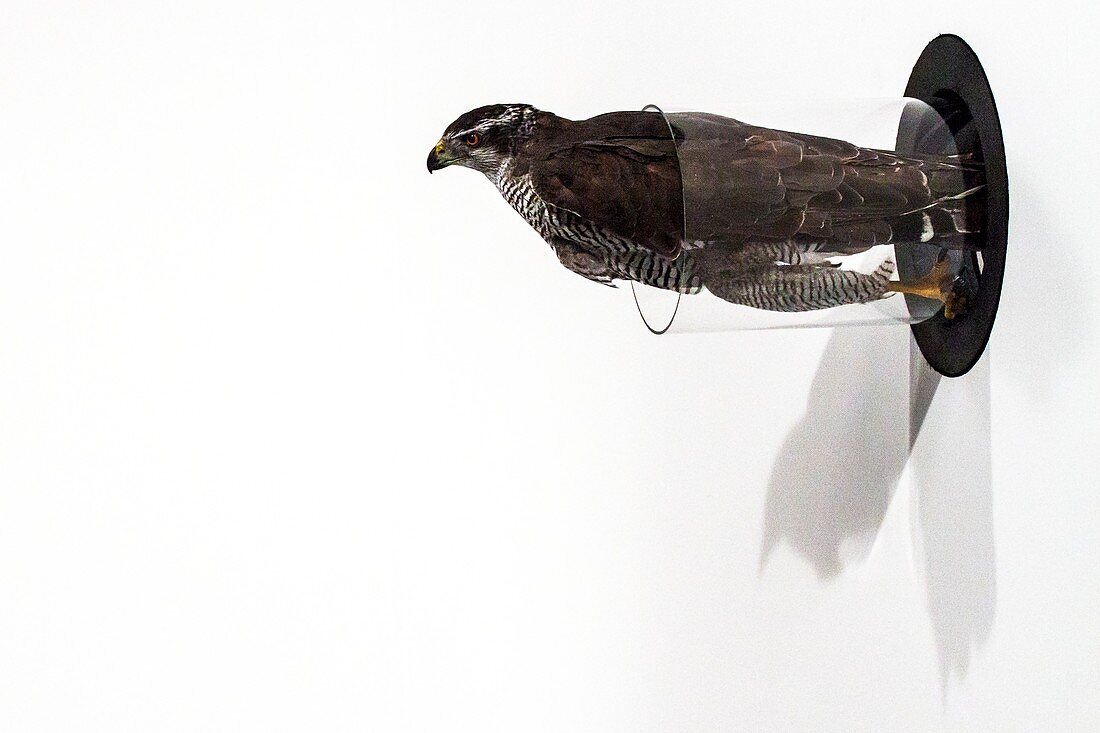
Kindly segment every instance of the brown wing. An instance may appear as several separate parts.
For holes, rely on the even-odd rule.
[[[572,212],[587,222],[670,259],[679,255],[683,233],[682,196],[676,153],[667,124],[659,113],[624,112],[610,114],[579,122],[564,121],[560,127],[533,142],[522,154],[519,173],[529,172],[535,191],[547,204]]]
[[[680,142],[679,153],[684,177],[688,238],[706,241],[742,241],[750,239],[776,239],[828,242],[838,251],[857,251],[876,244],[893,241],[899,235],[921,238],[926,223],[921,214],[937,218],[936,235],[946,238],[967,229],[961,218],[961,205],[951,197],[960,196],[975,184],[974,170],[956,159],[904,157],[890,152],[861,148],[840,140],[752,126],[715,115],[688,113],[672,116]]]

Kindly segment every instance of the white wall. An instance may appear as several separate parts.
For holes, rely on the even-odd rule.
[[[587,3],[49,3],[6,1],[0,36],[0,729],[7,731],[340,730],[394,731],[1093,730],[1100,728],[1100,492],[1096,476],[1100,297],[1092,280],[1100,265],[1094,221],[1098,192],[1095,10],[1083,3]],[[898,96],[923,45],[940,31],[964,35],[983,58],[1001,108],[1012,183],[1012,246],[1000,319],[988,355],[966,379],[937,382],[911,353],[906,329],[732,333],[655,339],[639,326],[626,293],[593,286],[559,268],[546,247],[476,174],[459,169],[428,177],[423,158],[456,114],[484,103],[521,100],[573,117],[657,102],[724,109],[736,98]]]

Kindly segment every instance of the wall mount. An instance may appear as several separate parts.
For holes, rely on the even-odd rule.
[[[930,365],[943,376],[954,377],[967,373],[981,357],[990,337],[998,307],[1006,257],[1009,208],[1008,180],[1002,131],[994,99],[985,71],[973,49],[957,35],[941,35],[928,44],[917,61],[905,90],[905,96],[926,102],[940,114],[934,121],[926,117],[903,119],[898,130],[898,151],[939,154],[950,148],[984,162],[986,183],[986,220],[980,235],[974,235],[973,250],[944,252],[937,246],[915,244],[898,250],[898,273],[905,278],[927,271],[939,257],[955,257],[970,291],[966,312],[950,320],[941,313],[911,326],[917,344]]]

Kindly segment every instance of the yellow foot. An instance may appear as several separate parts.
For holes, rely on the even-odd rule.
[[[960,314],[965,313],[967,305],[967,298],[964,293],[953,290],[949,293],[947,293],[944,299],[944,316],[948,319],[953,319]]]
[[[937,261],[929,273],[912,283],[892,282],[887,286],[889,291],[911,294],[943,302],[945,318],[952,319],[965,311],[967,298],[965,293],[958,286],[957,278],[951,269],[951,263],[946,257]]]

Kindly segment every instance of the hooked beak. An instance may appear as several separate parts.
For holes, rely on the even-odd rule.
[[[444,142],[441,139],[432,150],[427,159],[427,168],[429,173],[446,167],[453,162],[453,158],[448,157],[446,147]]]

